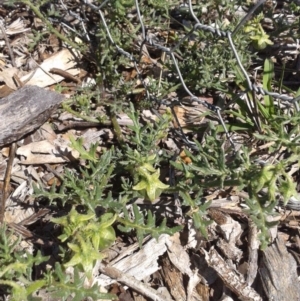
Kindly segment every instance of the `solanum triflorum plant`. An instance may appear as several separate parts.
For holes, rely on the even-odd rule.
[[[245,26],[244,31],[245,33],[249,33],[250,37],[253,41],[253,45],[256,49],[260,50],[264,49],[269,45],[273,45],[273,42],[269,39],[269,35],[265,32],[260,23],[263,18],[264,18],[263,14],[259,14],[256,18],[254,18],[250,21],[249,21],[247,26]]]
[[[137,168],[137,173],[139,174],[140,180],[133,188],[135,190],[140,191],[140,192],[143,196],[151,201],[153,201],[157,198],[159,197],[163,190],[164,190],[170,187],[159,180],[160,173],[160,169],[155,169],[152,165],[148,163],[144,163],[143,165]]]
[[[68,246],[72,252],[71,259],[63,265],[66,267],[78,266],[86,273],[88,277],[90,276],[96,260],[101,260],[106,256],[102,251],[109,247],[114,242],[116,237],[114,229],[112,226],[116,219],[116,215],[109,213],[104,214],[99,218],[96,217],[95,213],[91,212],[84,214],[78,213],[74,206],[67,216],[57,218],[53,218],[52,221],[63,226],[63,232],[58,238],[63,242],[68,241]]]
[[[155,154],[147,155],[143,155],[136,150],[128,149],[126,154],[128,159],[119,163],[126,165],[126,169],[129,170],[132,175],[134,185],[132,189],[139,192],[143,197],[152,202],[159,197],[162,192],[170,186],[161,182],[159,178],[160,176],[160,169],[154,167],[158,160],[157,155]]]

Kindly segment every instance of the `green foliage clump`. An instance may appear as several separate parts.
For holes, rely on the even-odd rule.
[[[264,49],[269,45],[273,45],[273,42],[269,39],[269,35],[265,32],[260,23],[260,22],[264,17],[262,13],[256,17],[252,19],[244,29],[244,32],[250,34],[250,38],[253,40],[253,44],[256,49],[260,50]]]
[[[230,46],[227,37],[220,37],[208,31],[198,29],[192,32],[189,39],[185,39],[178,49],[178,53],[184,58],[177,61],[184,80],[188,88],[196,95],[210,90],[230,92],[229,83],[234,81],[237,75],[235,69],[236,64],[236,59]],[[234,13],[233,3],[229,2],[208,1],[208,3],[199,5],[195,7],[195,13],[201,23],[207,25],[217,28],[222,31],[233,31],[240,20]],[[234,43],[237,50],[243,66],[247,69],[252,61],[252,55],[249,49],[250,38],[241,31],[234,36]],[[191,20],[184,26],[185,34],[189,33],[192,28],[193,23]],[[167,66],[177,74],[174,64],[170,61]],[[211,10],[218,11],[218,15],[212,17],[208,15]],[[177,34],[176,42],[180,40],[181,36]],[[230,15],[230,20],[227,19]]]
[[[106,255],[100,252],[109,247],[115,240],[115,232],[112,226],[116,219],[116,218],[113,214],[107,213],[103,215],[98,219],[93,212],[88,212],[85,214],[80,214],[73,208],[66,217],[52,218],[52,222],[63,226],[63,233],[58,238],[63,242],[68,241],[67,245],[72,252],[71,259],[63,265],[66,267],[79,266],[84,271],[89,278],[91,277],[92,270],[95,264],[96,260],[102,260]]]
[[[86,279],[86,276],[79,272],[79,268],[75,267],[72,275],[67,274],[65,270],[62,267],[60,263],[56,262],[55,267],[53,273],[48,273],[45,277],[49,283],[47,287],[47,292],[54,298],[58,298],[61,300],[68,300],[68,298],[72,297],[72,300],[80,301],[86,298],[91,298],[94,300],[102,299],[107,300],[116,300],[116,296],[114,294],[104,293],[99,292],[99,288],[97,283],[89,287],[85,287],[84,283]],[[36,298],[37,301],[41,299]]]
[[[166,219],[163,219],[163,222],[158,226],[156,226],[156,218],[149,209],[147,215],[147,222],[143,214],[141,213],[136,205],[133,205],[134,220],[130,220],[129,215],[129,211],[124,208],[125,219],[117,219],[123,224],[118,226],[118,228],[125,233],[134,230],[132,229],[136,230],[136,234],[141,247],[143,239],[146,235],[150,235],[158,239],[160,234],[167,234],[171,235],[177,232],[183,228],[181,226],[173,227],[172,229],[167,227],[166,223]]]
[[[0,228],[0,288],[13,296],[16,301],[26,300],[30,295],[48,284],[45,280],[32,280],[32,274],[34,267],[47,260],[48,258],[41,255],[40,251],[34,256],[28,252],[24,252],[20,247],[21,238],[16,236],[8,230],[4,223]]]

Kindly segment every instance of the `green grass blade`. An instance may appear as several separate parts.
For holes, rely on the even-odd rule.
[[[270,60],[272,59],[266,59],[264,63],[263,80],[263,86],[264,90],[269,91],[271,91],[271,82],[273,77],[274,71],[274,63]],[[275,111],[273,98],[271,96],[267,95],[265,95],[264,98],[264,102],[265,106],[269,113],[269,115],[273,115]]]

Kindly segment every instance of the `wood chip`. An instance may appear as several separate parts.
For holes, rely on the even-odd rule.
[[[57,93],[45,90],[36,86],[26,86],[4,98],[0,99],[1,122],[0,127],[0,147],[11,143],[18,140],[27,134],[38,128],[47,121],[47,120],[63,100],[64,96]]]
[[[295,260],[292,255],[288,253],[287,249],[282,239],[277,238],[275,242],[271,245],[263,252],[263,256],[260,265],[259,271],[265,292],[268,297],[268,300],[278,301],[287,300],[300,300],[300,288],[298,279],[297,274],[297,265]]]
[[[240,274],[226,263],[225,261],[215,249],[211,248],[209,252],[207,252],[203,249],[202,249],[204,253],[207,264],[215,270],[226,286],[228,288],[237,295],[240,300],[245,301],[261,301],[262,299],[256,291],[248,285]],[[298,299],[293,299],[296,300]]]

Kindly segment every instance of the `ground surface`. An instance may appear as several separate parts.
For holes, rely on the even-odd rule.
[[[73,1],[32,2],[23,1],[0,5],[2,23],[0,36],[1,58],[0,117],[0,178],[3,189],[0,217],[4,222],[1,229],[0,292],[3,300],[9,296],[13,300],[69,300],[108,299],[113,296],[120,300],[300,300],[298,273],[300,244],[299,239],[299,109],[297,100],[299,80],[299,9],[296,2],[264,1],[251,13],[256,4],[243,1],[231,4],[208,0],[206,4],[191,0],[191,7],[175,1],[138,1],[138,5],[130,1],[106,1],[100,3]]]

